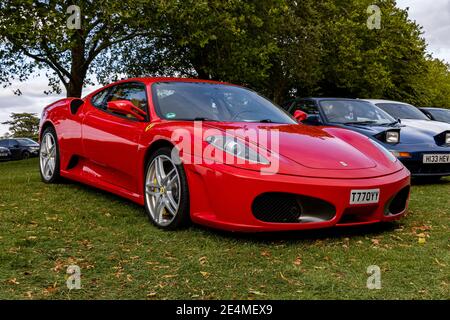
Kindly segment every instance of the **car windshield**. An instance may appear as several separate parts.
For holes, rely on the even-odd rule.
[[[433,117],[436,121],[449,122],[450,122],[450,110],[432,109],[428,109],[427,111],[431,113]]]
[[[289,115],[271,102],[254,92],[240,87],[227,85],[218,84],[187,82],[163,82],[156,83],[152,86],[155,108],[160,117],[170,120],[205,120],[225,122],[258,122],[292,124],[297,123]]]
[[[36,142],[30,139],[16,139],[19,143],[20,145],[25,146],[38,146],[40,145]]]
[[[368,102],[356,100],[322,100],[319,104],[328,122],[332,123],[351,124],[375,124],[379,125],[392,124],[396,122],[396,120],[374,105]]]
[[[431,120],[418,109],[412,105],[396,103],[377,103],[376,105],[388,113],[392,116],[397,119],[408,119],[427,120]]]

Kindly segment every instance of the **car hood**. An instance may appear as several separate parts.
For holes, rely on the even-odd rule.
[[[400,170],[402,166],[389,160],[385,155],[366,138],[352,131],[331,127],[320,127],[292,124],[275,124],[245,123],[238,125],[230,123],[218,123],[210,122],[207,126],[224,131],[235,129],[234,134],[245,140],[244,132],[252,129],[267,137],[267,142],[263,145],[254,141],[251,142],[281,156],[281,171],[290,173],[323,177],[364,177],[385,175]],[[238,130],[242,130],[240,135]]]
[[[443,122],[428,120],[420,120],[406,119],[402,119],[401,121],[405,126],[416,129],[418,131],[424,134],[428,134],[429,135],[434,136],[441,133],[445,131],[450,131],[450,124]]]
[[[450,131],[450,124],[435,121],[419,120],[409,120],[404,119],[400,124],[389,126],[363,125],[345,125],[341,126],[353,130],[368,136],[375,137],[382,132],[393,129],[400,130],[400,144],[432,145],[436,145],[435,136],[445,131]]]

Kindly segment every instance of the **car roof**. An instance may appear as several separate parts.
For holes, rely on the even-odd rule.
[[[307,100],[313,100],[318,102],[321,101],[333,100],[342,101],[360,101],[359,99],[349,98],[345,98],[327,97],[298,97],[290,101]]]
[[[443,110],[450,111],[450,109],[443,108],[429,107],[423,107],[418,109],[425,110]]]
[[[361,99],[361,100],[373,103],[373,104],[386,103],[400,104],[405,105],[410,105],[410,104],[403,102],[391,100],[377,99]]]
[[[154,83],[157,82],[193,82],[202,83],[221,84],[232,85],[232,84],[224,82],[209,80],[200,79],[192,78],[168,77],[136,77],[134,78],[130,78],[124,79],[111,83],[112,84],[117,84],[125,82],[131,82],[135,81],[142,82],[148,84]]]

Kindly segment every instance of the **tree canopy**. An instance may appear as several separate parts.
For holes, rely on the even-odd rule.
[[[57,90],[60,83],[64,86],[68,96],[80,96],[83,85],[91,75],[103,84],[122,76],[187,76],[231,82],[253,88],[280,103],[294,96],[334,96],[396,99],[422,106],[450,106],[449,66],[427,54],[421,27],[408,17],[408,11],[398,8],[394,0],[381,0],[376,3],[381,10],[380,28],[369,28],[367,22],[371,16],[372,0],[217,0],[89,1],[74,1],[81,7],[81,29],[68,29],[66,23],[68,18],[67,9],[73,1],[57,1],[5,0],[0,5],[0,82],[7,83],[14,79],[25,80],[35,70],[50,69],[49,79],[51,87]]]
[[[38,136],[39,122],[39,118],[33,113],[11,113],[11,120],[2,122],[2,124],[8,125],[11,136],[15,137],[19,137],[30,138],[37,140]]]

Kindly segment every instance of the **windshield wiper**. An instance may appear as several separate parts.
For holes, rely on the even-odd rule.
[[[270,119],[265,119],[255,120],[251,119],[253,120],[244,120],[244,122],[255,123],[275,123]]]
[[[385,123],[378,124],[381,126],[393,126],[397,124],[399,124],[399,122],[397,121],[393,122]]]
[[[258,120],[258,122],[263,123],[272,123],[274,122],[270,119],[260,119],[262,120]]]
[[[212,119],[205,117],[197,117],[192,120],[197,121],[217,121],[219,120]]]
[[[369,121],[359,121],[349,122],[345,122],[344,125],[358,125],[373,124],[378,122],[376,121],[371,120]]]

